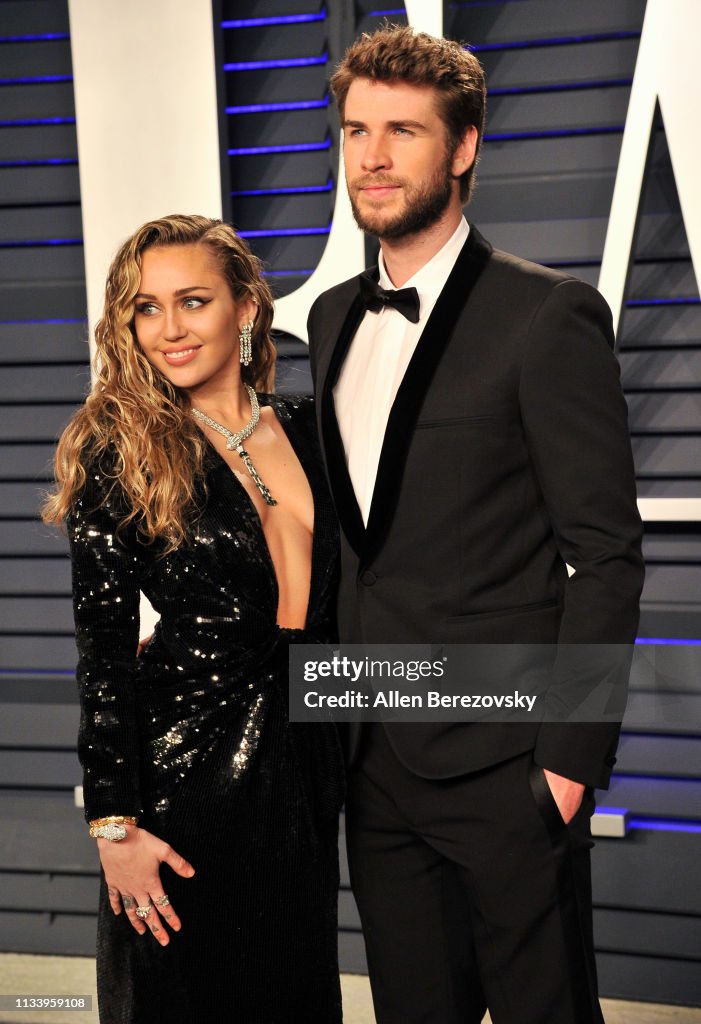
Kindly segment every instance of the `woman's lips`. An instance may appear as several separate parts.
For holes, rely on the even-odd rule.
[[[195,357],[201,347],[197,346],[177,351],[163,351],[164,358],[169,365],[176,366],[180,366],[189,362]]]

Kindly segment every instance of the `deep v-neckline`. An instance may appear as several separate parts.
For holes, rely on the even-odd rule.
[[[313,512],[309,589],[303,629],[306,630],[309,624],[314,595],[313,591],[318,555],[319,530],[317,529],[319,508],[319,500],[318,487],[313,472],[312,460],[306,458],[307,453],[302,445],[298,445],[294,430],[289,430],[279,414],[278,399],[275,395],[258,394],[260,406],[271,408],[307,481],[312,498]],[[283,626],[277,621],[280,597],[280,585],[276,568],[260,514],[250,494],[234,470],[227,462],[209,439],[203,434],[209,449],[243,496],[249,516],[258,534],[273,586],[275,611],[276,628],[289,632],[299,632],[296,628]],[[288,424],[292,423],[292,416],[287,412]]]

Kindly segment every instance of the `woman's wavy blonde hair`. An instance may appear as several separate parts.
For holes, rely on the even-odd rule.
[[[143,224],[120,248],[108,272],[103,315],[95,329],[96,350],[93,387],[83,406],[78,410],[62,434],[55,454],[56,491],[47,498],[41,512],[46,523],[61,524],[86,483],[86,467],[100,463],[108,466],[114,487],[121,488],[126,512],[120,526],[135,522],[143,542],[164,538],[170,551],[186,539],[197,508],[196,495],[204,477],[203,466],[206,444],[189,411],[190,397],[151,365],[140,348],[134,328],[135,299],[140,287],[142,255],[148,248],[197,244],[206,247],[229,286],[235,301],[251,297],[259,307],[252,335],[252,362],[241,370],[242,380],[260,391],[272,390],[276,350],[269,335],[273,318],[273,298],[261,271],[261,263],[231,227],[219,220],[193,215],[172,215]]]

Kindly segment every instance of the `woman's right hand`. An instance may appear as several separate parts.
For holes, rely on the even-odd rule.
[[[149,929],[160,944],[166,946],[170,941],[164,921],[175,931],[180,931],[181,923],[174,909],[167,900],[160,878],[159,869],[161,863],[167,863],[180,877],[189,878],[194,875],[194,868],[165,842],[145,830],[133,825],[127,825],[127,838],[118,842],[97,838],[98,849],[107,885],[110,904],[115,915],[121,914],[123,909],[137,932],[142,935]],[[146,918],[142,919],[136,915],[136,907],[147,907],[151,908]]]

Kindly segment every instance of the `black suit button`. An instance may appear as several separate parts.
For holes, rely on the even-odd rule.
[[[360,575],[360,580],[363,585],[367,586],[371,586],[375,584],[377,580],[376,574],[370,570],[364,570]]]

